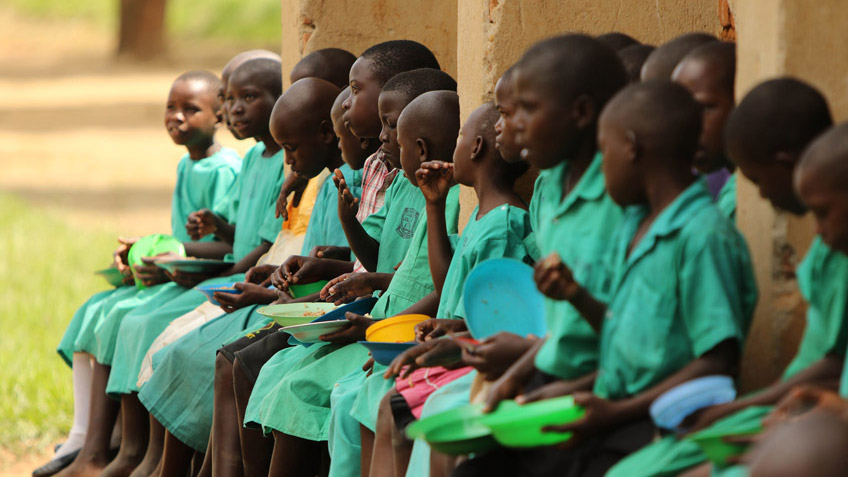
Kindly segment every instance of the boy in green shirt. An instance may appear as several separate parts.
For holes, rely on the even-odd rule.
[[[543,294],[571,302],[594,329],[602,333],[599,368],[592,391],[574,391],[575,402],[586,409],[583,417],[572,423],[548,428],[553,432],[574,432],[570,449],[543,448],[468,461],[473,476],[496,465],[503,471],[539,475],[555,473],[603,476],[618,459],[650,442],[654,428],[648,417],[648,407],[660,394],[686,381],[710,374],[733,374],[756,300],[751,265],[743,238],[714,205],[704,184],[693,176],[691,168],[701,126],[701,109],[683,87],[662,80],[629,86],[610,101],[599,118],[599,143],[604,156],[605,183],[612,199],[627,209],[614,237],[610,260],[612,283],[607,305],[597,300],[575,280],[571,270],[554,255],[537,264],[536,281]]]
[[[731,157],[743,173],[758,185],[761,195],[779,209],[801,215],[806,209],[792,192],[792,170],[801,152],[812,139],[831,125],[832,121],[826,101],[821,94],[808,85],[792,79],[777,79],[760,84],[748,94],[730,116],[726,129],[726,138]],[[773,406],[795,386],[838,379],[846,344],[842,331],[844,313],[848,306],[848,294],[840,281],[829,277],[848,276],[848,259],[826,246],[820,238],[816,238],[796,271],[799,287],[808,305],[804,335],[795,357],[785,370],[781,379],[769,387],[726,404],[711,407],[698,412],[687,424],[687,433],[720,424],[725,418],[744,419],[750,422],[760,420],[768,414]],[[707,460],[699,446],[686,439],[669,436],[625,459],[610,471],[612,477],[674,475]]]

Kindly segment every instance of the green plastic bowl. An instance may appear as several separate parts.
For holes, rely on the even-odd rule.
[[[484,452],[496,448],[497,444],[489,428],[481,424],[483,404],[470,404],[421,419],[411,424],[406,430],[407,436],[413,439],[423,439],[434,449],[444,454],[451,455],[464,455]]]
[[[733,436],[744,436],[755,435],[763,431],[762,425],[758,424],[749,426],[741,426],[730,429],[715,429],[709,428],[689,436],[688,439],[700,446],[706,457],[713,463],[718,466],[727,466],[729,458],[740,456],[746,452],[748,445],[726,442],[723,438]]]
[[[298,303],[271,305],[260,308],[255,311],[262,315],[271,318],[280,325],[284,327],[298,325],[308,323],[336,308],[335,304],[329,303],[314,302],[310,303]]]
[[[111,286],[115,287],[119,287],[123,285],[123,276],[120,271],[116,268],[112,267],[96,271],[95,273],[103,277]]]
[[[564,424],[576,421],[584,415],[585,411],[582,407],[575,405],[572,395],[520,405],[511,400],[501,402],[496,410],[482,419],[482,424],[491,428],[495,439],[502,445],[508,447],[533,447],[555,445],[566,441],[571,438],[572,433],[543,432],[542,428],[547,426]]]
[[[158,234],[154,234],[139,238],[131,247],[128,253],[128,261],[130,266],[141,265],[143,257],[152,257],[164,253],[173,252],[184,257],[186,254],[183,244],[178,240],[170,235]],[[138,280],[136,280],[136,285],[140,290],[146,287]]]
[[[297,284],[289,286],[289,293],[295,298],[300,298],[315,293],[320,292],[329,281],[324,280],[320,281],[306,284]]]

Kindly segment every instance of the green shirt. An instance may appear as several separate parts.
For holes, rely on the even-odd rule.
[[[575,279],[600,300],[605,300],[608,293],[610,277],[606,261],[613,233],[621,218],[621,209],[606,195],[604,179],[601,169],[602,155],[598,153],[573,190],[564,199],[561,192],[570,167],[567,161],[553,168],[541,172],[536,182],[530,206],[531,219],[542,257],[556,251],[573,272]],[[569,302],[546,299],[547,340],[537,354],[535,362],[538,369],[562,379],[574,379],[594,371],[598,362],[599,337]]]
[[[385,318],[398,314],[417,302],[435,290],[429,267],[427,237],[427,218],[425,213],[420,217],[402,262],[395,273],[387,290],[382,294],[370,314],[376,318]],[[456,234],[458,227],[459,205],[459,186],[454,186],[448,193],[445,210],[447,230],[449,234]]]
[[[262,157],[265,150],[265,143],[259,142],[245,153],[241,172],[235,182],[230,201],[216,208],[215,212],[227,219],[235,228],[232,258],[238,261],[259,246],[263,241],[273,243],[282,227],[282,218],[275,218],[276,202],[284,180],[284,157],[282,149],[271,157]]]
[[[733,221],[735,221],[736,213],[736,201],[737,179],[737,174],[733,173],[727,180],[720,190],[717,197],[716,202],[718,207],[724,215]]]
[[[815,236],[803,260],[796,270],[798,285],[803,296],[808,304],[804,334],[795,357],[785,370],[783,377],[787,379],[821,359],[828,353],[845,354],[846,349],[845,320],[848,315],[848,257],[828,247],[819,236]]]
[[[386,191],[384,204],[379,210],[366,218],[361,224],[368,235],[379,242],[379,248],[376,273],[394,273],[394,267],[403,260],[420,220],[426,216],[425,206],[426,202],[422,192],[407,179],[401,175],[395,178],[392,183]]]
[[[649,211],[645,206],[628,207],[614,239],[611,258],[612,291],[602,331],[600,364],[594,393],[609,399],[619,399],[637,394],[657,384],[728,338],[743,343],[756,302],[757,294],[749,254],[744,240],[735,227],[716,207],[704,183],[697,180],[656,217],[646,234],[627,256],[627,250],[640,224]]]
[[[330,174],[323,182],[318,192],[304,238],[301,254],[307,256],[315,246],[324,245],[347,247],[348,243],[345,234],[338,217],[338,193]],[[342,173],[349,188],[354,197],[361,198],[361,174],[351,169],[349,165],[344,164],[338,168]]]
[[[478,264],[491,258],[509,257],[531,264],[540,257],[533,237],[529,214],[526,210],[505,204],[492,209],[482,217],[477,218],[478,208],[475,208],[467,225],[460,236],[445,279],[436,316],[440,318],[465,318],[463,295],[465,280],[472,269]]]
[[[172,235],[182,242],[192,241],[186,232],[185,227],[189,214],[200,209],[213,209],[225,202],[241,168],[241,159],[234,150],[227,148],[221,148],[218,152],[208,157],[197,160],[192,160],[187,153],[181,159],[177,167],[177,178],[172,199],[171,214]],[[200,241],[212,241],[215,237],[211,235],[205,237]]]

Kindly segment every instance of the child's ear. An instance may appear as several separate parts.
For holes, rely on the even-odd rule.
[[[625,152],[629,161],[634,163],[640,158],[641,154],[641,147],[639,142],[638,137],[634,131],[628,130],[625,134],[627,145]]]
[[[337,138],[334,131],[332,126],[332,122],[328,120],[323,120],[320,124],[320,132],[322,136],[325,143],[329,144],[336,140]]]
[[[426,142],[423,138],[416,138],[416,144],[417,152],[420,158],[422,163],[430,160],[429,155],[429,151],[428,146]]]
[[[474,140],[474,144],[471,151],[471,158],[474,162],[479,159],[482,159],[487,151],[486,143],[483,137],[478,135]]]
[[[369,138],[359,138],[360,149],[364,151],[369,149],[371,143],[371,139]]]
[[[588,94],[580,94],[575,100],[573,104],[573,113],[576,126],[580,129],[584,129],[594,124],[597,117],[597,113],[594,101]]]

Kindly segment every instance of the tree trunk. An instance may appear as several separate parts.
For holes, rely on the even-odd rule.
[[[120,19],[118,49],[117,53],[121,56],[127,56],[139,59],[151,59],[163,53],[165,49],[164,36],[164,25],[167,0],[120,0]]]

